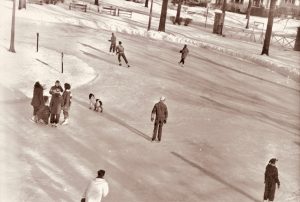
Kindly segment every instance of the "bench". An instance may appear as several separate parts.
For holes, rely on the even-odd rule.
[[[122,15],[130,18],[132,17],[132,11],[131,10],[119,9],[118,10],[117,16],[118,14],[118,16]]]
[[[117,9],[111,6],[109,7],[102,7],[101,12],[105,12],[110,14],[111,15],[115,16],[116,15]]]
[[[85,12],[87,12],[87,5],[86,4],[76,3],[70,3],[69,8],[70,11],[72,7],[73,8],[77,8],[81,9]]]

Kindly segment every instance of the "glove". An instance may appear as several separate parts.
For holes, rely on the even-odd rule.
[[[152,116],[151,118],[151,122],[153,122],[154,118]]]
[[[165,120],[162,122],[165,124],[168,122]]]

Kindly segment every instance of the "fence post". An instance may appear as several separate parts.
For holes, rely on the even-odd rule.
[[[37,39],[36,50],[38,53],[39,43],[39,33],[37,33]]]
[[[62,74],[63,72],[63,59],[64,55],[62,51],[61,56],[61,66],[62,64],[61,69],[62,67],[61,72]]]
[[[300,27],[298,27],[297,33],[294,46],[294,51],[300,51]]]

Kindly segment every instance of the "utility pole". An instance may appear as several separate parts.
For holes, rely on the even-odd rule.
[[[168,0],[163,0],[161,12],[159,26],[158,31],[162,31],[165,32],[165,27],[167,15],[168,4]]]
[[[246,27],[244,28],[249,29],[249,26],[250,16],[252,4],[252,0],[249,0],[247,11],[246,17],[247,21]]]
[[[11,32],[11,36],[10,47],[9,51],[15,53],[14,41],[15,37],[15,16],[16,0],[13,0],[13,4],[12,17]]]
[[[270,43],[272,32],[273,21],[274,15],[275,10],[276,0],[271,0],[271,3],[269,13],[267,26],[264,42],[262,51],[261,55],[265,54],[268,55],[269,55],[269,49]]]
[[[152,14],[153,2],[155,0],[151,0],[151,3],[149,17],[148,27],[147,31],[150,31],[151,27]]]

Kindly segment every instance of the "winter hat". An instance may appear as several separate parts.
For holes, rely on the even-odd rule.
[[[100,178],[104,177],[105,173],[105,170],[100,170],[96,173],[98,173],[98,177],[102,177]]]
[[[160,101],[165,101],[166,98],[163,96],[161,96],[160,99]]]
[[[270,159],[269,163],[273,164],[277,163],[275,162],[279,160],[275,158],[271,158],[273,159]]]

